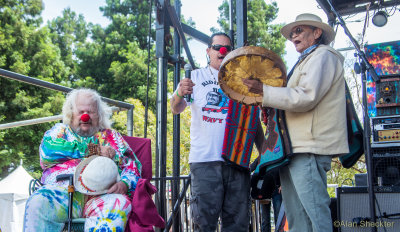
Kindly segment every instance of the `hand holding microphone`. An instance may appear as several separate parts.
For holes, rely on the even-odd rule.
[[[187,63],[184,67],[185,73],[185,79],[181,81],[181,86],[182,90],[188,90],[184,92],[186,93],[182,93],[186,96],[184,96],[187,102],[190,102],[191,100],[192,87],[194,86],[193,82],[189,79],[191,79],[191,75],[192,67],[191,65]]]

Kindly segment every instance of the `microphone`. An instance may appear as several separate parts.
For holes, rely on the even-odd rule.
[[[185,75],[185,77],[191,79],[191,74],[192,66],[188,63],[184,65]],[[189,94],[184,96],[186,97],[185,98],[187,102],[190,102],[191,100],[191,95]]]

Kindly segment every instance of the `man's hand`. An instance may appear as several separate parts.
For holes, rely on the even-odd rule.
[[[180,81],[180,86],[178,90],[178,92],[179,96],[183,96],[185,95],[192,94],[193,92],[193,86],[195,85],[192,81],[192,80],[188,78],[185,78]]]
[[[128,188],[126,184],[124,182],[120,181],[116,183],[108,190],[107,194],[114,194],[112,193],[119,194],[126,194],[128,190]]]
[[[100,155],[103,156],[107,157],[113,160],[115,155],[116,155],[116,151],[111,147],[107,146],[102,146],[100,143]]]
[[[262,82],[256,79],[243,79],[243,84],[247,86],[249,90],[249,92],[256,93],[254,94],[259,94],[263,96],[263,86]]]
[[[188,78],[185,78],[180,81],[180,86],[178,90],[176,95],[175,93],[171,99],[171,110],[173,114],[180,114],[185,109],[187,105],[184,99],[182,98],[186,95],[194,93],[193,92],[193,86],[195,85],[192,81],[192,80]]]

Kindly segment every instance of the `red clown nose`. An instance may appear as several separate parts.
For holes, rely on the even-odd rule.
[[[84,122],[88,122],[90,120],[90,116],[88,114],[85,114],[81,115],[81,120]]]
[[[222,55],[224,55],[228,52],[226,47],[221,47],[219,51]]]

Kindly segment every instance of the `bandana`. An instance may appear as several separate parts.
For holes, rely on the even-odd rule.
[[[290,71],[287,76],[287,80],[289,80],[291,76],[292,75],[294,70],[297,65],[298,64],[302,61],[317,48],[320,44],[321,43],[316,43],[318,44],[315,44],[309,47],[302,52],[299,57],[297,61]]]

